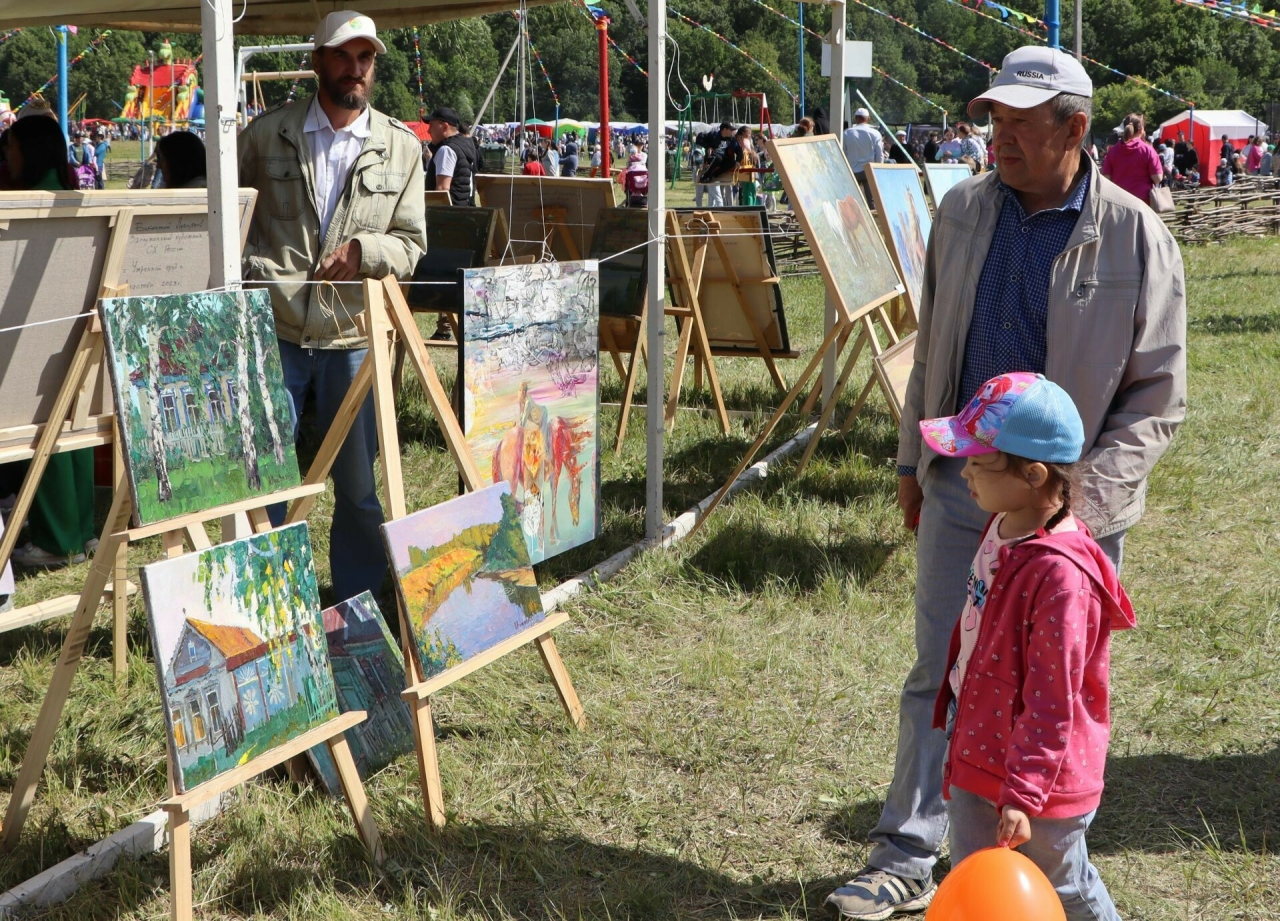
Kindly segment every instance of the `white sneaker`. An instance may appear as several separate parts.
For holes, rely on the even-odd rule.
[[[86,558],[84,553],[80,553],[69,556],[61,556],[49,553],[29,542],[21,547],[15,548],[12,555],[12,561],[25,568],[40,568],[47,569],[58,568],[71,564],[84,562]]]

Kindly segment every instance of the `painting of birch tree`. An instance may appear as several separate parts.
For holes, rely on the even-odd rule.
[[[181,793],[334,718],[339,713],[307,525],[300,523],[141,567],[143,592],[175,764],[174,781]]]
[[[129,480],[138,522],[145,525],[300,484],[291,417],[269,298],[264,289],[102,299],[100,304],[116,410],[123,435]]]

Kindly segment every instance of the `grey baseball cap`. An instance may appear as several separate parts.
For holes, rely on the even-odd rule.
[[[1059,50],[1040,46],[1027,46],[1012,51],[1004,58],[1001,69],[989,90],[970,101],[967,110],[970,117],[982,117],[989,113],[991,102],[999,103],[1020,109],[1032,108],[1045,102],[1060,94],[1068,94],[1093,97],[1093,83],[1080,63],[1073,57]]]

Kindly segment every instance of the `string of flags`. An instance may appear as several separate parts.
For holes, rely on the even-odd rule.
[[[970,55],[956,47],[926,32],[914,25],[898,17],[872,6],[864,0],[851,0],[856,4],[893,21],[911,30],[917,34],[951,51],[984,68],[990,73],[998,72],[998,68],[988,63]],[[956,0],[949,0],[950,3]]]
[[[422,59],[420,45],[420,36],[418,27],[414,25],[413,30],[414,53],[415,57],[416,76],[419,105],[419,120],[423,119],[425,115],[425,99],[422,64]]]
[[[96,48],[110,36],[112,30],[105,30],[71,60],[67,64],[68,72],[82,60],[85,56]],[[42,94],[57,81],[59,75],[55,74],[30,95],[24,101],[15,111],[20,111]]]
[[[547,84],[555,105],[558,109],[560,105],[560,100],[543,61],[530,35],[526,29],[525,33],[528,44]],[[519,15],[513,11],[511,15],[519,21]]]
[[[878,75],[900,87],[930,105],[942,111],[945,115],[949,114],[946,108],[938,104],[909,85],[899,80],[874,64],[872,68]],[[760,0],[752,0],[752,2],[779,17],[802,29],[806,33],[820,40],[824,38],[821,34],[773,7]]]
[[[1032,15],[996,2],[992,0],[960,0],[961,5],[971,6],[976,9],[982,7],[994,9],[1002,20],[1016,19],[1029,25],[1047,29],[1047,24],[1042,20]]]
[[[612,35],[606,32],[606,37],[609,45],[637,70],[647,78],[648,74],[647,70],[615,41]],[[594,23],[596,16],[601,14],[607,18],[607,13],[598,7],[591,7],[581,0],[576,7]]]
[[[750,54],[719,33],[681,13],[672,7],[668,7],[670,13],[686,23],[708,33],[739,53],[767,75],[795,102],[797,98],[796,94],[782,81],[766,67]]]
[[[1194,102],[1164,89],[1142,78],[1128,74],[1097,60],[1082,54],[1081,58],[1086,61],[1109,72],[1168,97],[1176,100],[1189,107],[1194,107]],[[946,0],[949,2],[981,17],[988,19],[1039,42],[1045,41],[1043,37],[1004,20],[997,18],[965,4],[962,0]]]
[[[1229,2],[1229,0],[1173,0],[1181,5],[1200,9],[1224,18],[1245,22],[1255,26],[1280,31],[1280,13],[1275,9],[1264,10],[1260,3],[1249,5],[1244,2]]]

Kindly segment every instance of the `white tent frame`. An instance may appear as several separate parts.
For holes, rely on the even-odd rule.
[[[65,23],[167,31],[201,31],[204,52],[211,278],[214,287],[241,283],[237,202],[236,105],[238,90],[233,36],[237,21],[246,34],[309,33],[318,19],[332,10],[351,9],[367,13],[383,28],[472,17],[518,8],[511,0],[484,0],[468,3],[454,0],[233,0],[0,0],[0,29]],[[665,158],[663,144],[649,147],[650,172],[647,348],[650,356],[664,355],[665,254],[663,217],[666,207]],[[646,537],[655,541],[663,535],[663,374],[648,374],[646,417]],[[664,124],[667,93],[666,43],[667,39],[667,0],[650,0],[648,7],[649,125]],[[844,0],[831,1],[833,47],[830,110],[837,132],[844,106],[844,54],[846,7]],[[836,355],[828,354],[823,367],[823,403],[832,397]],[[828,333],[836,321],[835,303],[828,293],[823,331]]]

